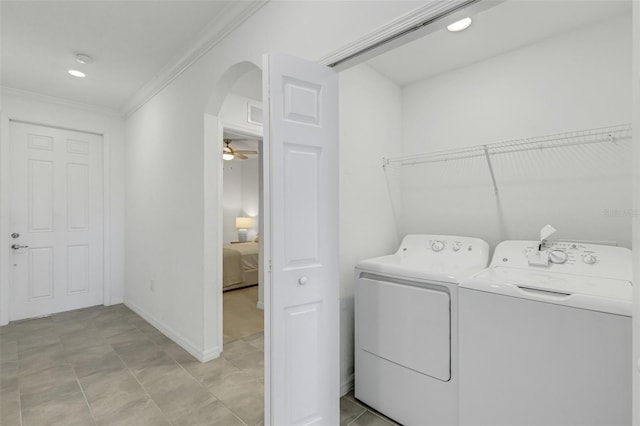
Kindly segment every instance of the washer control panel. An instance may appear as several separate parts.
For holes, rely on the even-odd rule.
[[[582,262],[586,264],[593,265],[598,262],[598,250],[606,246],[599,246],[590,244],[586,244],[559,242],[555,242],[540,248],[539,245],[534,244],[527,247],[523,250],[523,254],[527,259],[532,252],[541,252],[548,257],[549,263],[556,264],[573,264],[577,262]]]
[[[496,247],[492,261],[490,266],[500,266],[538,270],[551,270],[558,272],[581,275],[590,275],[631,280],[631,252],[628,248],[572,242],[553,242],[540,247],[539,242],[529,241],[504,241]],[[540,259],[540,261],[532,261],[532,259]]]

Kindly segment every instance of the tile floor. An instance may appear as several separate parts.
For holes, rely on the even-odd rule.
[[[340,426],[399,426],[399,424],[377,412],[356,399],[355,398],[352,391],[340,399]]]
[[[0,328],[0,425],[137,425],[237,425],[246,426],[261,425],[263,416],[263,333],[256,333],[225,344],[223,356],[203,365],[124,305],[107,307],[96,307],[54,315],[50,317],[18,322]],[[350,393],[341,399],[340,425],[373,426],[392,424],[357,402]]]
[[[263,311],[257,308],[258,292],[258,285],[246,288],[228,291],[223,293],[223,325],[224,343],[232,341],[255,334],[264,330]]]

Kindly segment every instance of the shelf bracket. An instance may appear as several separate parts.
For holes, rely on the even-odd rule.
[[[495,195],[498,195],[498,189],[493,169],[489,152],[488,147],[487,145],[483,145],[483,149],[487,163],[490,174],[494,188]]]

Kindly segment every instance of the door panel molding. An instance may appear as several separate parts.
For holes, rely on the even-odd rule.
[[[53,247],[48,246],[46,247],[35,247],[30,250],[28,254],[28,262],[27,277],[29,300],[32,301],[46,299],[50,299],[54,296],[53,281]],[[36,288],[37,283],[46,283],[46,286],[41,285]]]

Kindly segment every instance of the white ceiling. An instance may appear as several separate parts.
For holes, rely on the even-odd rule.
[[[121,111],[136,93],[165,70],[180,60],[186,52],[208,35],[211,27],[239,11],[238,6],[247,7],[256,2],[170,0],[160,1],[5,1],[0,2],[1,12],[1,48],[2,56],[1,73],[3,86],[19,89]],[[89,65],[81,65],[74,60],[77,52],[89,54],[95,61]],[[88,75],[84,79],[72,77],[66,73],[69,68],[79,69]]]
[[[577,28],[590,23],[614,17],[631,11],[631,1],[615,0],[586,1],[566,0],[510,0],[471,16],[473,23],[466,31],[451,33],[445,29],[437,31],[371,59],[367,63],[379,72],[401,86],[421,80],[495,56]]]
[[[214,0],[116,1],[112,0],[72,1],[49,0],[45,1],[2,0],[0,4],[1,68],[1,85],[124,112],[149,83],[159,79],[166,70],[177,64],[187,51],[210,35],[210,29],[220,21],[241,18],[242,11],[238,5],[249,8],[251,3],[263,3],[263,1]],[[596,1],[575,1],[511,0],[473,16],[474,22],[468,30],[453,35],[445,30],[435,32],[370,60],[369,64],[398,84],[403,85],[476,62],[592,22],[629,12],[631,2],[618,0]],[[257,72],[235,88],[245,96],[258,99],[262,96]],[[76,63],[74,55],[80,51],[94,57],[94,63],[87,65]],[[70,77],[67,72],[71,67],[88,73],[85,79]]]

